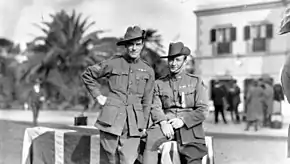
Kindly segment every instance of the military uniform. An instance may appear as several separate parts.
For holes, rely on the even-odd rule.
[[[179,129],[175,130],[175,139],[178,143],[179,150],[181,157],[182,163],[193,164],[201,163],[201,158],[207,154],[207,149],[205,143],[205,134],[203,128],[203,121],[205,120],[208,109],[208,99],[206,91],[202,81],[199,77],[187,73],[183,71],[175,75],[168,75],[156,81],[154,89],[153,106],[151,112],[154,125],[147,132],[148,136],[144,156],[144,164],[156,164],[158,159],[157,148],[163,142],[167,141],[166,137],[162,133],[161,129],[158,123],[164,120],[169,120],[173,118],[181,118],[185,125]]]
[[[107,163],[114,164],[119,161],[122,163],[133,163],[137,157],[138,153],[137,152],[140,141],[140,137],[142,134],[142,130],[146,128],[149,112],[151,106],[154,84],[154,73],[152,68],[145,62],[141,59],[132,60],[126,55],[122,56],[117,56],[111,59],[95,65],[88,67],[82,75],[83,82],[94,99],[101,94],[98,79],[103,78],[107,78],[110,91],[107,97],[107,101],[101,110],[95,125],[100,131],[100,156],[101,160],[100,163]],[[119,159],[115,158],[116,153],[119,155]]]
[[[290,104],[290,57],[288,56],[287,55],[287,59],[283,67],[281,75],[281,79],[283,90],[283,91],[285,94],[287,98],[287,100]]]

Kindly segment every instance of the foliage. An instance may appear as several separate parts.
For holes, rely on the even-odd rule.
[[[43,31],[44,35],[36,38],[30,43],[28,44],[28,48],[26,52],[28,57],[28,61],[22,64],[20,68],[18,79],[20,82],[29,83],[33,83],[36,79],[40,79],[43,81],[43,85],[46,91],[51,98],[57,96],[74,103],[74,97],[79,91],[83,89],[82,84],[78,75],[91,63],[89,49],[90,44],[99,40],[97,35],[103,31],[96,31],[85,35],[86,31],[96,22],[89,22],[87,18],[82,21],[82,14],[77,14],[74,10],[71,15],[63,10],[51,16],[52,20],[51,22],[44,22],[40,25],[36,24],[39,29]]]

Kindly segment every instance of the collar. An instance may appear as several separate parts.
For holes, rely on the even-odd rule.
[[[174,80],[172,81],[177,81],[181,79],[185,73],[184,69],[183,71],[181,71],[177,73],[170,73],[170,79]]]
[[[139,57],[134,59],[129,56],[128,54],[124,54],[123,57],[128,63],[135,63],[133,64],[138,63],[139,59],[140,61],[140,55]]]

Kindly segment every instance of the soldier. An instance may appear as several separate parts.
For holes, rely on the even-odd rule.
[[[152,100],[155,77],[153,69],[144,61],[139,57],[144,45],[144,37],[145,31],[140,29],[137,25],[133,27],[128,27],[123,40],[119,41],[116,45],[121,46],[125,46],[127,52],[123,55],[113,57],[113,58],[92,66],[88,67],[82,75],[82,78],[85,85],[93,98],[101,105],[103,105],[95,125],[100,131],[100,163],[110,164],[114,164],[120,161],[121,164],[133,164],[138,156],[138,149],[140,142],[140,137],[144,134],[144,130],[146,127]],[[102,95],[98,81],[101,78],[107,78],[110,90],[107,97]]]
[[[37,122],[39,114],[39,111],[43,104],[43,102],[45,99],[43,91],[41,88],[41,80],[37,79],[35,84],[29,94],[29,105],[33,113],[33,125],[36,126],[37,126],[38,123]]]
[[[174,140],[178,142],[178,148],[181,158],[181,164],[201,164],[203,156],[207,155],[207,149],[205,143],[205,136],[203,126],[203,121],[205,120],[208,109],[208,99],[205,87],[201,79],[194,75],[187,73],[184,69],[186,58],[190,53],[190,49],[180,42],[175,43],[171,43],[169,47],[169,54],[164,58],[168,58],[168,62],[170,73],[156,81],[155,84],[153,98],[153,105],[151,113],[153,124],[147,131],[147,141],[143,156],[143,164],[157,164],[158,158],[158,147],[164,142],[170,140]]]
[[[290,103],[290,56],[288,55],[287,54],[285,62],[282,68],[281,76],[281,80],[283,91],[287,99],[288,103]],[[289,13],[290,11],[288,7],[285,11],[283,18],[281,21],[279,34],[281,35],[288,34],[290,32],[289,23]]]

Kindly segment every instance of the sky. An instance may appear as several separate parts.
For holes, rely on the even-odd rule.
[[[42,21],[49,21],[50,19],[49,15],[63,9],[70,11],[74,9],[79,13],[83,13],[84,17],[89,16],[91,21],[95,21],[96,23],[89,31],[100,30],[108,30],[103,36],[109,36],[122,37],[124,34],[128,26],[138,25],[145,29],[150,28],[157,29],[159,34],[162,34],[163,42],[166,51],[170,42],[182,41],[186,45],[194,52],[196,39],[196,18],[193,11],[198,5],[223,4],[238,2],[237,0],[8,0],[0,0],[0,37],[4,37],[15,41],[22,44],[26,42],[31,41],[34,37],[43,34],[32,24],[36,23],[38,24]],[[245,2],[260,1],[262,0],[242,0]]]

